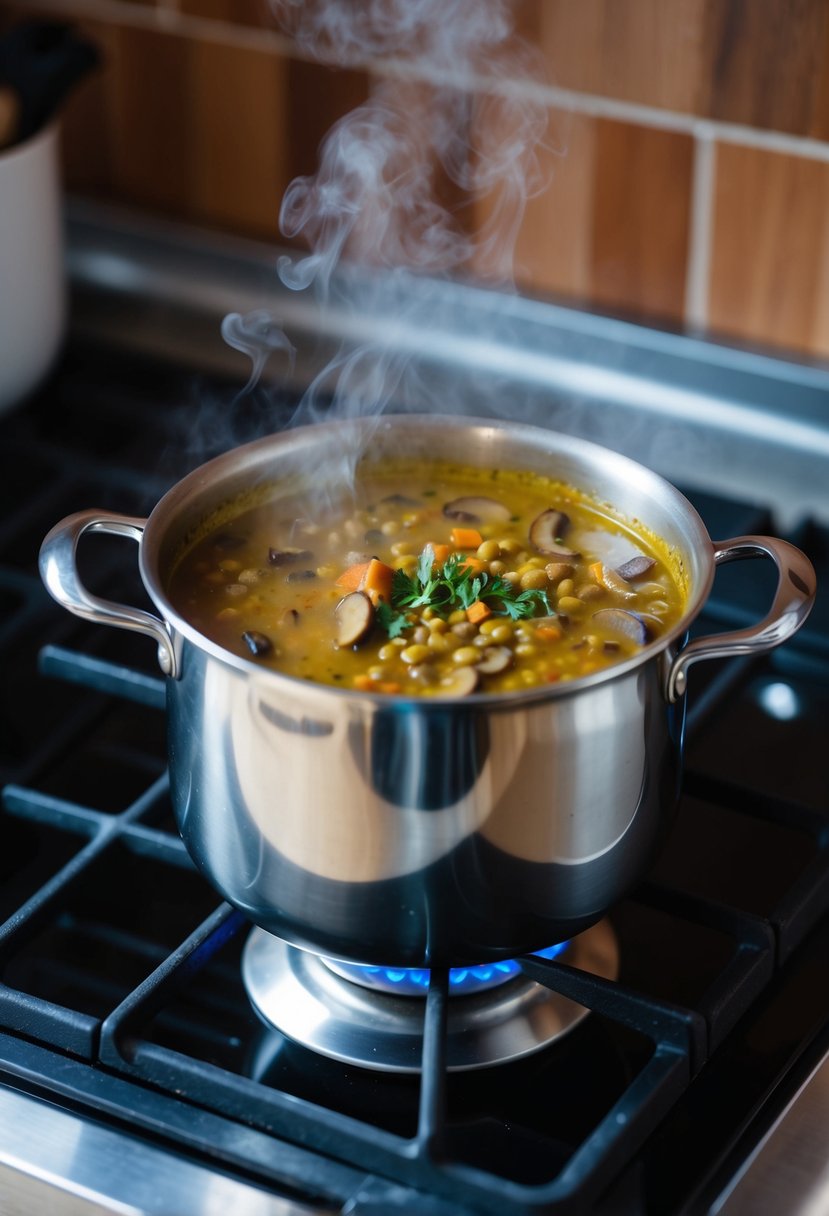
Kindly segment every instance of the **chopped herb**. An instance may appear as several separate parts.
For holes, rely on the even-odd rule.
[[[414,576],[400,570],[396,571],[392,582],[391,605],[378,604],[377,621],[390,637],[395,638],[411,623],[403,610],[428,607],[441,616],[445,616],[458,609],[468,609],[478,600],[486,602],[493,612],[515,620],[533,617],[540,606],[546,615],[552,615],[546,591],[533,589],[519,590],[501,577],[475,571],[473,567],[465,564],[467,559],[464,554],[453,554],[440,566],[436,565],[432,545],[427,545],[420,555]]]
[[[375,608],[375,618],[377,622],[386,632],[391,639],[398,637],[409,624],[408,616],[404,613],[398,613],[385,601],[379,600]]]

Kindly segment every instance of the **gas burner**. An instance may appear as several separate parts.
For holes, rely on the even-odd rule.
[[[327,960],[287,944],[258,927],[251,932],[243,954],[242,970],[247,993],[256,1011],[265,1024],[314,1051],[346,1063],[380,1071],[408,1073],[420,1072],[427,972],[415,968],[416,980],[406,979],[406,969],[366,968]],[[471,1070],[513,1060],[542,1049],[576,1026],[589,1010],[521,975],[518,963],[508,961],[508,974],[493,965],[458,970],[480,972],[479,986],[465,993],[450,977],[446,1062],[451,1070]],[[618,975],[618,952],[615,934],[608,922],[602,921],[563,946],[540,952],[542,956],[555,956],[575,967],[612,980]],[[405,981],[413,995],[391,985]],[[377,972],[385,973],[377,986]]]

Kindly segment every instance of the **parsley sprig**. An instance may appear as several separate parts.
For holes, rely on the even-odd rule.
[[[376,617],[391,639],[398,636],[412,623],[409,617],[410,610],[427,607],[443,617],[460,608],[467,609],[481,599],[496,614],[515,620],[535,616],[540,605],[546,614],[552,614],[545,590],[519,590],[499,576],[477,571],[465,563],[467,559],[463,554],[452,554],[440,565],[436,564],[433,546],[427,545],[420,555],[414,576],[396,570],[392,584],[390,604],[379,603]]]

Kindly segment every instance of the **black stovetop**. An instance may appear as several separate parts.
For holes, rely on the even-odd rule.
[[[196,873],[174,829],[165,770],[164,688],[148,640],[82,623],[55,607],[41,586],[35,568],[40,540],[59,517],[90,506],[143,515],[178,477],[222,447],[287,423],[292,406],[273,392],[239,400],[236,384],[198,380],[185,370],[75,344],[47,386],[24,408],[0,421],[0,589],[2,848],[0,855],[0,1077],[6,1085],[41,1095],[285,1195],[351,1212],[473,1213],[610,1212],[670,1213],[706,1209],[702,1195],[733,1148],[754,1135],[826,1034],[825,969],[829,956],[829,773],[824,752],[829,706],[829,602],[820,596],[809,622],[794,640],[768,658],[702,665],[691,673],[684,796],[670,842],[650,877],[609,913],[622,952],[619,981],[601,981],[554,961],[522,960],[526,973],[586,1005],[593,1012],[560,1042],[529,1059],[476,1072],[443,1074],[431,1005],[426,1020],[423,1078],[382,1075],[317,1057],[261,1026],[241,986],[239,960],[248,927]],[[771,599],[774,574],[756,562],[723,569],[695,634],[739,627],[763,615]],[[97,538],[85,543],[82,572],[95,591],[131,603],[145,602],[129,545]],[[715,538],[779,531],[768,509],[684,487]],[[816,562],[819,583],[829,575],[829,530],[805,518],[790,537]]]

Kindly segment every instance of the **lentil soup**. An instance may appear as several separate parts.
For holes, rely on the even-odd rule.
[[[486,470],[422,461],[365,470],[349,503],[332,518],[313,519],[284,501],[263,501],[208,529],[177,561],[167,590],[175,609],[203,634],[231,652],[290,675],[335,686],[403,695],[460,696],[476,691],[505,692],[582,677],[631,656],[677,624],[686,606],[681,568],[660,539],[622,519],[574,488],[527,471]]]

